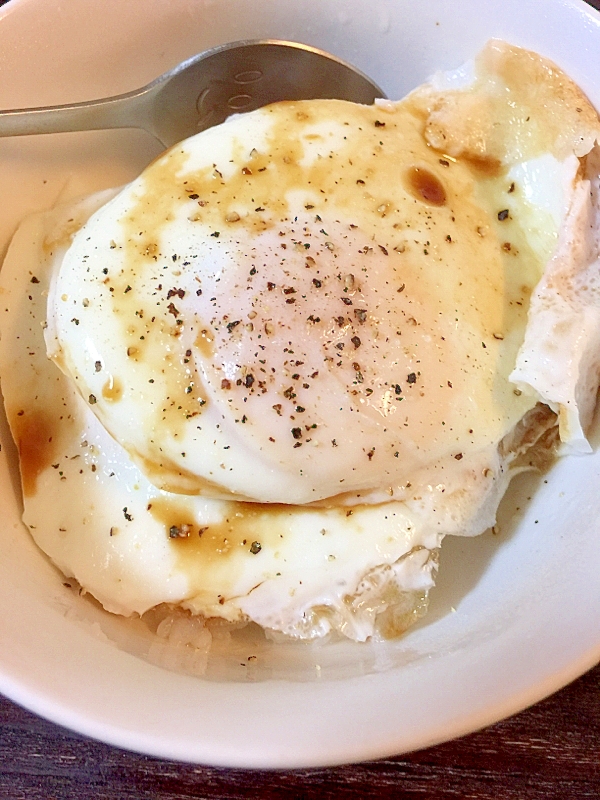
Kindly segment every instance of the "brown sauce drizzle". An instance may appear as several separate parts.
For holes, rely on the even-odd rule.
[[[196,520],[192,507],[183,501],[158,498],[149,502],[149,510],[152,516],[165,527],[165,534],[177,552],[180,567],[187,573],[208,563],[225,558],[241,551],[249,557],[260,557],[260,552],[267,543],[275,547],[285,528],[276,524],[280,516],[290,516],[290,506],[266,506],[260,504],[246,503],[227,504],[224,508],[224,515],[221,520],[200,526]]]
[[[210,358],[213,354],[213,346],[214,334],[210,331],[206,329],[202,329],[198,334],[194,342],[194,345],[206,358]]]
[[[24,497],[30,497],[35,495],[38,477],[46,468],[50,466],[57,456],[57,452],[55,431],[50,418],[39,410],[32,414],[24,411],[9,415],[13,436],[19,452],[21,479]]]
[[[411,167],[406,174],[406,185],[410,192],[419,200],[433,206],[443,206],[446,202],[446,192],[442,183],[434,174],[425,168],[421,167]]]
[[[117,379],[110,377],[103,386],[102,393],[103,398],[110,402],[116,402],[120,400],[123,394],[123,388],[121,382]]]
[[[498,159],[490,156],[479,156],[474,154],[462,153],[459,159],[462,161],[474,171],[483,176],[490,177],[500,177],[504,171],[503,163]]]
[[[60,247],[69,247],[72,242],[74,236],[82,226],[84,222],[81,218],[81,212],[78,212],[74,217],[69,219],[56,229],[43,238],[42,247],[43,251],[46,255],[50,254]]]

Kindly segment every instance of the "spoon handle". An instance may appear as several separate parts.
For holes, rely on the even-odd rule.
[[[74,104],[0,111],[0,137],[114,128],[135,127],[147,127],[145,110],[148,104],[144,102],[147,92],[143,90],[112,97]]]

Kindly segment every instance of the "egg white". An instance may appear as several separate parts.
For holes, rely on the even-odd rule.
[[[581,175],[579,138],[569,152],[554,143],[519,155],[503,153],[507,168],[496,177],[464,166],[461,154],[422,148],[401,165],[418,163],[440,175],[453,174],[447,191],[469,191],[469,201],[451,212],[461,220],[447,243],[405,226],[400,239],[390,240],[392,204],[406,189],[391,188],[386,197],[350,192],[348,202],[321,208],[315,186],[287,184],[286,204],[298,213],[269,220],[247,205],[224,209],[219,227],[193,184],[176,201],[169,182],[209,176],[217,185],[233,179],[265,150],[272,128],[299,114],[306,150],[296,163],[305,173],[323,158],[346,147],[340,113],[356,124],[376,121],[374,148],[405,110],[401,103],[357,111],[326,102],[277,107],[238,118],[167,153],[145,175],[121,192],[103,193],[25,220],[13,240],[0,277],[3,317],[0,362],[7,415],[20,453],[26,523],[38,544],[67,576],[74,577],[110,611],[130,615],[167,603],[211,618],[246,619],[299,638],[321,637],[333,629],[357,640],[404,630],[423,610],[437,567],[437,550],[446,534],[477,535],[494,523],[497,505],[528,447],[555,425],[543,402],[559,415],[561,439],[582,451],[599,381],[600,326],[597,321],[597,181],[590,156],[587,180]],[[290,355],[273,362],[277,381],[263,406],[236,354],[263,343],[253,335],[273,320],[282,328],[287,300],[306,289],[287,294],[298,272],[339,285],[334,295],[368,309],[370,332],[350,316],[338,330],[322,325],[320,338],[289,334],[321,374],[322,348],[363,337],[352,356],[340,358],[340,372],[326,367],[318,393],[318,425],[295,438],[300,397],[288,398]],[[445,265],[438,249],[463,238],[472,249],[503,246],[496,276],[457,265],[473,282],[460,294],[452,276],[433,279],[421,270],[409,290],[394,285],[394,305],[386,296],[390,257],[431,248]],[[453,90],[469,93],[469,108],[480,111],[491,98],[479,66],[441,88],[435,81],[406,100],[438,121],[425,135],[437,136],[453,115],[439,105]],[[359,407],[346,392],[363,390],[353,363],[377,352],[393,356],[402,384],[370,374],[373,399]],[[418,336],[405,326],[402,352],[379,347],[400,324],[372,311],[400,308],[405,318],[411,301],[418,310]],[[268,273],[277,287],[270,312],[264,283],[257,304],[239,286],[271,263],[284,242],[286,261]],[[150,358],[137,357],[145,347],[140,321],[154,314],[161,319]],[[428,345],[440,364],[459,363],[452,379],[419,366],[434,364]],[[499,294],[490,319],[478,307],[479,290]],[[219,306],[220,327],[204,323],[206,302]],[[358,251],[376,286],[359,286]],[[246,239],[229,228],[254,213]],[[162,214],[159,237],[150,226],[137,229],[145,213],[151,221]],[[459,315],[439,317],[437,304],[450,306],[459,299]],[[280,443],[273,458],[267,447],[271,433],[289,449],[288,462]],[[284,422],[273,400],[289,401]],[[384,170],[373,182],[381,189],[389,179]],[[231,384],[243,386],[231,404]],[[151,278],[128,290],[143,272]],[[438,426],[428,437],[426,423]]]

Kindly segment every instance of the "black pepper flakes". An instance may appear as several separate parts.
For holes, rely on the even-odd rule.
[[[410,384],[415,384],[417,379],[416,373],[412,372],[414,373],[410,373],[407,377],[407,382]]]
[[[292,437],[296,440],[300,439],[302,435],[302,430],[300,427],[296,427],[291,429]]]
[[[175,525],[171,526],[169,530],[169,537],[174,539],[179,538],[189,538],[190,534],[190,530],[191,526],[187,524],[184,524],[180,526]]]
[[[507,209],[506,209],[499,211],[497,217],[499,221],[505,221],[509,216],[509,210]]]
[[[260,542],[255,541],[251,544],[250,548],[250,552],[253,554],[257,554],[262,550],[262,546]]]

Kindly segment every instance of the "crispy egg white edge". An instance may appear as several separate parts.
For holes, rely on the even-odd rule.
[[[554,253],[541,280],[531,298],[525,338],[510,378],[521,390],[534,396],[558,413],[562,453],[588,453],[592,450],[585,434],[595,410],[600,372],[600,253],[597,236],[600,211],[598,167],[600,163],[600,151],[597,146],[589,157],[588,176],[575,185],[572,201]]]

